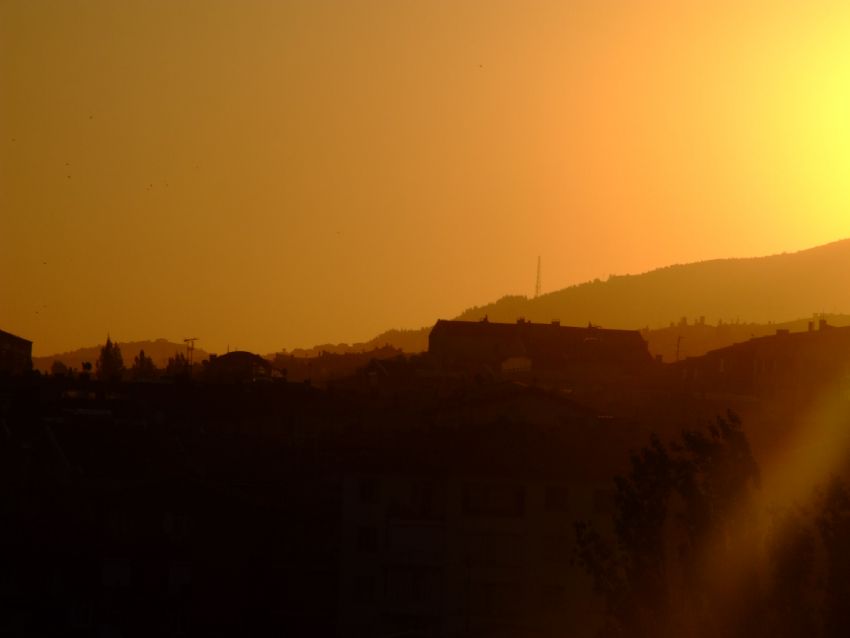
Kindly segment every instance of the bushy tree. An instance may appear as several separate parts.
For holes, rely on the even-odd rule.
[[[101,350],[96,363],[96,374],[98,379],[104,381],[112,381],[120,379],[124,370],[124,366],[123,359],[120,348],[117,343],[113,343],[109,337]]]

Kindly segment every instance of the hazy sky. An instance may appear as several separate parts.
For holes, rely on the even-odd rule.
[[[611,273],[637,272],[674,262],[790,251],[850,236],[850,3],[842,1],[689,2],[484,0],[74,1],[0,0],[0,327],[33,340],[36,355],[102,342],[107,330],[117,339],[201,337],[198,346],[213,352],[235,347],[262,352],[326,342],[363,340],[391,327],[418,327],[509,293],[532,293],[537,255],[543,256],[544,291]]]

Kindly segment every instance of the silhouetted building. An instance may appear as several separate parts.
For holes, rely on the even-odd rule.
[[[556,321],[549,324],[533,323],[520,319],[515,324],[490,322],[486,320],[476,322],[439,320],[429,335],[429,352],[445,369],[485,367],[494,372],[507,374],[527,372],[567,372],[588,373],[594,370],[609,372],[636,373],[653,363],[647,344],[639,331],[606,329],[590,326],[586,328],[562,326]]]
[[[0,373],[11,374],[22,374],[32,370],[32,342],[4,331],[0,330]]]
[[[307,357],[282,354],[275,355],[273,366],[284,375],[288,381],[300,382],[309,381],[316,387],[324,387],[330,382],[346,378],[353,375],[360,369],[367,366],[374,360],[381,361],[403,356],[403,351],[387,345],[370,351],[338,353],[323,351],[317,356]]]
[[[587,448],[579,443],[591,430],[609,429],[577,410],[571,419],[566,401],[556,410],[558,425],[522,421],[472,424],[462,417],[462,426],[435,425],[428,434],[415,435],[373,455],[371,463],[363,456],[363,472],[346,476],[343,487],[340,623],[342,636],[588,636],[594,632],[586,612],[595,604],[586,575],[570,563],[574,546],[574,520],[597,520],[610,513],[611,489],[609,459],[596,457],[590,462]],[[492,407],[506,414],[534,415],[538,408],[556,408],[557,398],[519,393],[506,402],[495,397],[479,400],[450,411],[459,416],[495,401]]]
[[[793,333],[786,329],[777,330],[775,335],[760,337],[709,352],[701,357],[687,359],[674,367],[681,379],[690,389],[698,391],[766,397],[781,397],[789,400],[806,398],[817,392],[826,390],[850,392],[850,327],[837,328],[821,321],[817,330],[811,325],[808,331]]]
[[[224,382],[248,382],[271,379],[273,375],[273,369],[269,361],[256,354],[245,351],[233,351],[221,356],[211,355],[205,370],[205,375],[209,381]]]

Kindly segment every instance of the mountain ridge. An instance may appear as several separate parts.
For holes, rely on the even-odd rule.
[[[491,303],[466,309],[453,319],[475,321],[487,317],[490,321],[513,322],[520,318],[537,322],[560,321],[564,324],[583,325],[590,323],[604,327],[660,331],[680,325],[685,316],[695,323],[747,325],[754,335],[762,335],[780,325],[805,327],[806,318],[821,313],[850,313],[850,286],[844,285],[841,273],[850,274],[850,237],[803,250],[763,256],[719,258],[664,266],[638,274],[612,275],[606,280],[597,279],[576,284],[532,298],[520,295],[506,295]],[[322,353],[366,352],[389,345],[410,353],[426,350],[430,325],[417,329],[390,329],[369,340],[353,344],[326,344],[292,350],[288,354],[301,357],[318,356]],[[121,344],[127,366],[142,347],[160,368],[175,351],[184,351],[184,345],[159,339]],[[35,368],[47,370],[55,358],[78,367],[83,360],[95,360],[100,345],[66,353],[33,358]],[[202,350],[196,349],[197,361],[208,355]],[[741,337],[747,332],[726,331]],[[164,352],[154,344],[167,344]]]
[[[850,310],[850,289],[841,286],[832,275],[837,271],[850,272],[850,238],[795,252],[757,257],[725,258],[665,266],[638,274],[613,275],[604,281],[597,279],[550,292],[535,298],[509,295],[487,305],[467,309],[456,318],[475,321],[486,315],[493,321],[514,321],[520,316],[532,321],[547,321],[558,319],[565,323],[584,324],[590,322],[612,328],[659,328],[682,316],[707,317],[729,321],[739,319],[759,323],[791,320],[818,312],[840,312]]]

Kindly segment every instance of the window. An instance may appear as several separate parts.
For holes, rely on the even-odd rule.
[[[378,573],[371,568],[362,567],[356,571],[354,575],[352,595],[355,602],[362,604],[371,604],[377,602],[379,597],[379,588],[380,578]]]
[[[512,583],[488,583],[472,582],[469,589],[469,604],[472,611],[478,615],[493,617],[509,617],[518,615],[522,610],[523,600],[522,591],[518,584]]]
[[[386,571],[386,588],[387,598],[392,602],[398,604],[432,604],[440,601],[442,594],[443,574],[439,569],[431,567],[418,566],[389,566]]]
[[[525,490],[524,486],[510,485],[466,484],[463,490],[463,503],[464,513],[469,516],[496,517],[522,517],[525,512]]]
[[[381,484],[379,480],[375,478],[367,478],[360,481],[360,494],[361,502],[367,504],[379,504],[381,497]]]
[[[467,535],[465,539],[465,558],[470,565],[509,566],[515,566],[523,564],[527,559],[527,552],[528,546],[526,537],[520,534],[508,533],[473,533]]]
[[[373,553],[377,551],[378,547],[378,535],[377,530],[373,527],[359,527],[357,534],[357,546],[359,551],[366,553]]]

